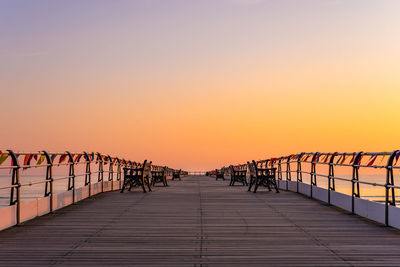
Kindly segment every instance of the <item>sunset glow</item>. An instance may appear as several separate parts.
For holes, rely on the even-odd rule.
[[[2,113],[0,147],[18,150],[95,151],[136,160],[148,159],[158,164],[194,171],[305,151],[391,151],[399,148],[400,132],[398,109],[400,98],[400,1],[340,0],[313,1],[227,0],[182,1],[174,0],[130,1],[17,1],[1,0],[0,6],[0,86]]]

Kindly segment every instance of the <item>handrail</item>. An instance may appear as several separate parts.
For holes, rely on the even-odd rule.
[[[292,181],[291,173],[296,173],[297,179],[297,192],[299,192],[299,183],[303,182],[304,174],[310,175],[310,197],[313,198],[313,187],[317,186],[318,178],[321,177],[328,179],[328,204],[331,204],[330,193],[336,190],[335,184],[335,180],[345,181],[351,183],[352,211],[354,214],[355,198],[361,198],[360,185],[361,184],[385,188],[385,221],[388,226],[388,215],[389,206],[396,206],[395,191],[400,188],[400,185],[396,185],[394,179],[394,170],[400,169],[400,151],[396,150],[391,152],[386,151],[382,152],[320,152],[306,152],[256,161],[257,163],[268,165],[272,168],[276,164],[278,165],[277,172],[277,180],[283,180],[283,173],[285,173],[285,180]],[[375,182],[360,181],[359,169],[386,169],[386,183]],[[335,167],[347,167],[352,169],[352,178],[345,178],[335,175]],[[318,166],[328,166],[328,175],[318,173]],[[304,165],[310,165],[310,171],[303,170]],[[291,164],[297,164],[296,170],[291,170]],[[286,165],[286,169],[282,170],[282,165]],[[235,167],[244,166],[240,164]],[[289,186],[287,182],[285,187]]]
[[[36,185],[44,184],[44,197],[49,197],[49,210],[51,213],[54,209],[53,205],[54,193],[54,182],[68,180],[66,191],[72,191],[72,203],[75,203],[76,177],[84,177],[84,186],[88,186],[88,195],[91,196],[92,175],[97,175],[97,180],[101,186],[101,192],[104,192],[104,174],[108,174],[108,180],[111,184],[111,190],[114,190],[114,180],[119,181],[119,187],[121,187],[122,181],[122,168],[135,166],[139,164],[139,161],[132,161],[106,154],[90,152],[72,152],[68,151],[62,152],[48,152],[44,150],[31,152],[27,151],[0,150],[0,170],[10,170],[11,182],[10,186],[1,186],[0,190],[10,190],[10,196],[9,206],[16,205],[16,219],[17,225],[21,223],[21,188]],[[32,168],[44,168],[46,172],[44,179],[39,181],[21,183],[20,175],[22,171]],[[53,172],[55,167],[67,167],[68,171],[68,175],[54,176]],[[172,174],[173,169],[165,166],[151,165],[154,170],[166,167],[168,175]],[[76,174],[76,166],[85,166],[84,172]],[[94,164],[98,165],[95,171],[90,170]],[[109,164],[108,170],[103,167]],[[187,176],[187,172],[183,171],[182,174]],[[116,171],[113,170],[116,166]]]

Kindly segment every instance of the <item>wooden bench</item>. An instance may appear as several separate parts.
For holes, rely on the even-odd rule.
[[[146,189],[145,186],[147,186],[149,192],[150,191],[151,191],[150,183],[149,178],[150,180],[151,170],[151,162],[147,162],[147,160],[145,160],[143,164],[133,167],[127,167],[123,168],[124,176],[124,180],[122,188],[120,192],[123,193],[126,188],[129,187],[128,190],[129,192],[134,187],[141,187],[144,193],[146,193]]]
[[[181,180],[181,170],[174,170],[172,176],[172,180],[178,179]]]
[[[271,191],[271,186],[275,189],[278,194],[279,192],[278,187],[276,181],[276,168],[263,168],[259,167],[257,163],[253,160],[252,163],[247,162],[249,167],[250,173],[250,181],[248,191],[251,191],[252,186],[254,185],[254,192],[255,194],[257,190],[260,185],[266,187]]]
[[[168,186],[167,181],[166,172],[167,174],[167,167],[156,167],[156,169],[151,171],[152,176],[152,180],[151,182],[152,186],[154,186],[158,183],[162,183],[164,187],[165,186]]]
[[[225,173],[223,169],[219,170],[217,169],[215,170],[216,174],[216,180],[220,179],[225,180],[224,175]]]
[[[235,182],[239,182],[243,184],[243,186],[248,185],[246,177],[247,173],[247,169],[243,169],[243,167],[239,167],[241,166],[235,168],[235,167],[231,165],[230,168],[231,175],[230,186],[234,186]]]

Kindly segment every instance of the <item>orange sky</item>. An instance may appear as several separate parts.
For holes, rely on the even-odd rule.
[[[45,149],[55,151],[97,151],[136,160],[149,159],[156,163],[189,170],[205,170],[229,164],[305,151],[390,151],[400,148],[399,108],[400,92],[400,2],[396,1],[305,1],[300,4],[294,1],[201,1],[123,1],[116,3],[104,1],[75,3],[61,1],[56,4],[46,1],[34,6],[27,2],[4,1],[0,3],[0,33],[4,38],[0,45],[0,89],[3,112],[0,135],[0,149],[32,150]]]

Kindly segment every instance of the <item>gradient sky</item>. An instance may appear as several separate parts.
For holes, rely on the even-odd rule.
[[[307,151],[390,151],[400,148],[400,1],[372,0],[292,0],[192,0],[130,0],[31,1],[0,0],[0,86],[2,113],[0,128],[0,149],[30,150],[47,149],[51,151],[97,151],[136,160],[149,159],[156,163],[189,170],[206,170],[228,164]]]

